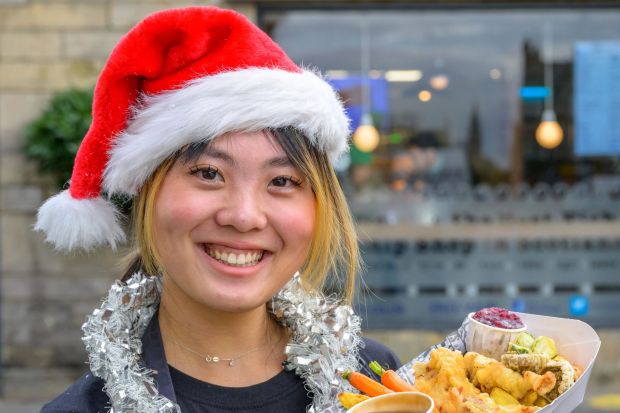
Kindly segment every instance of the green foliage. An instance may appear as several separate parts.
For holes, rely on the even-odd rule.
[[[53,175],[59,190],[66,186],[71,177],[75,157],[81,142],[87,132],[92,120],[91,110],[93,101],[93,90],[84,90],[73,89],[54,94],[46,110],[36,119],[26,126],[24,150],[28,158],[35,160],[40,173]],[[122,214],[128,214],[132,206],[132,199],[124,196],[112,196],[111,200]]]
[[[92,90],[80,90],[72,89],[54,95],[45,111],[41,115],[26,127],[24,151],[29,158],[36,161],[40,172],[51,174],[55,179],[60,189],[70,180],[74,159],[81,141],[89,128],[92,118],[91,111],[93,96]]]

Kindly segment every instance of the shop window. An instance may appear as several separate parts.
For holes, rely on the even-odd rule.
[[[379,134],[378,144],[372,150],[356,144],[337,165],[339,177],[360,221],[436,223],[515,221],[547,222],[557,220],[619,220],[616,210],[620,183],[620,7],[524,7],[516,6],[499,8],[483,7],[473,8],[331,9],[327,10],[273,8],[261,9],[261,24],[299,65],[319,68],[336,87],[345,102],[354,129],[369,118]],[[545,109],[552,109],[562,137],[536,139]],[[528,208],[512,209],[505,206],[515,201]],[[585,199],[597,199],[596,206],[579,204]],[[442,208],[424,203],[429,200],[444,202]],[[413,212],[405,206],[415,202],[418,208]],[[505,205],[480,209],[480,204]],[[556,205],[570,205],[564,211]]]

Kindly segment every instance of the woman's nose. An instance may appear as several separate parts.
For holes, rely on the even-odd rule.
[[[216,214],[215,219],[218,225],[223,226],[232,226],[240,232],[248,232],[254,230],[264,229],[267,224],[267,217],[264,208],[265,207],[260,197],[251,191],[238,190],[231,193],[224,206],[221,207]]]

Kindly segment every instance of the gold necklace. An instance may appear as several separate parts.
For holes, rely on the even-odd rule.
[[[236,361],[252,353],[257,351],[262,348],[271,342],[269,335],[269,339],[264,343],[259,346],[249,350],[235,357],[231,358],[226,358],[218,356],[207,354],[203,354],[186,346],[179,342],[169,337],[167,338],[178,346],[184,350],[193,354],[203,359],[207,363],[216,363],[223,362],[227,361],[229,367],[233,367]],[[277,345],[280,341],[282,335],[279,335],[279,340],[273,345]]]

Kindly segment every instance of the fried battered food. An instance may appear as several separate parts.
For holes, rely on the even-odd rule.
[[[539,407],[518,405],[497,405],[490,397],[466,397],[463,403],[463,412],[470,413],[533,413],[539,410]],[[482,393],[481,396],[486,396],[486,393]]]
[[[580,378],[583,373],[583,369],[578,365],[571,363],[572,366],[574,371],[574,380],[576,381]]]
[[[548,399],[553,400],[570,388],[575,383],[575,371],[571,363],[564,359],[560,359],[556,360],[553,360],[548,363],[546,367],[547,373],[551,373],[555,375],[558,384],[551,390],[547,396]]]
[[[429,363],[417,363],[413,366],[416,378],[415,385],[418,390],[431,396],[435,402],[435,413],[532,413],[537,411],[539,407],[518,405],[500,406],[486,393],[482,393],[468,378],[466,365],[463,356],[460,352],[444,348],[439,348],[431,351]]]
[[[552,373],[548,372],[542,375],[527,370],[523,375],[507,367],[499,361],[474,352],[469,352],[464,356],[464,360],[468,375],[474,384],[480,387],[483,391],[490,392],[494,387],[498,387],[506,391],[517,399],[523,398],[530,390],[534,390],[540,395],[544,395],[551,391],[555,386],[556,382],[556,376]]]
[[[576,372],[574,367],[570,362],[563,358],[557,357],[551,360],[545,354],[504,354],[501,358],[501,363],[513,370],[521,372],[531,371],[536,373],[545,375],[550,372],[555,376],[554,385],[544,393],[539,393],[552,401],[572,386],[576,380]],[[546,390],[552,381],[548,380],[544,385]]]
[[[539,374],[543,374],[546,367],[550,360],[548,356],[544,354],[528,354],[506,353],[501,356],[501,362],[507,367],[511,369],[522,373],[526,371],[531,371]]]
[[[446,348],[437,348],[430,353],[430,360],[426,363],[417,363],[413,366],[416,378],[415,385],[418,390],[429,395],[434,399],[436,406],[436,410],[441,413],[463,413],[468,411],[463,409],[461,405],[464,397],[481,394],[479,390],[468,380],[462,354],[460,352],[451,350]]]
[[[521,399],[519,400],[520,404],[526,405],[529,406],[534,405],[535,401],[537,400],[539,396],[538,395],[535,391],[531,390]]]
[[[546,372],[542,375],[540,375],[530,371],[526,371],[523,375],[524,379],[531,385],[531,389],[535,391],[540,395],[547,395],[556,387],[557,379],[555,375],[550,372]]]

